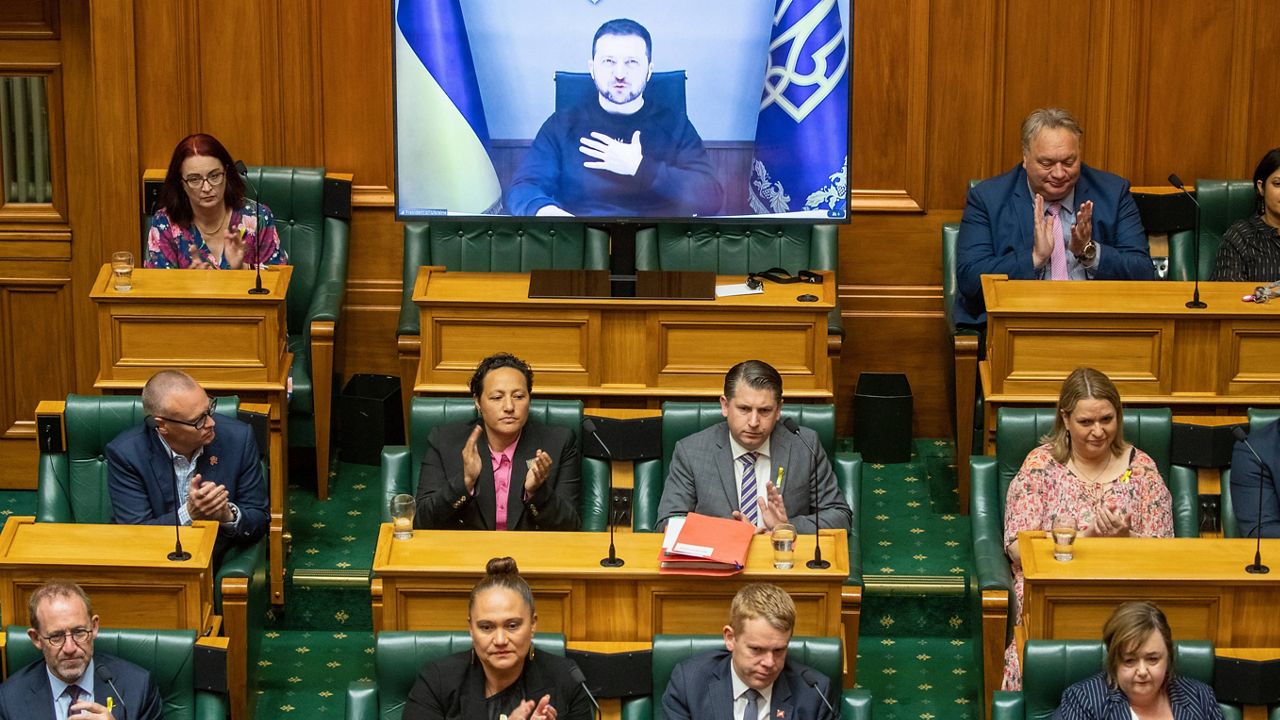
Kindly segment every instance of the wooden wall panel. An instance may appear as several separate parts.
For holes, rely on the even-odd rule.
[[[56,39],[58,35],[58,0],[5,0],[3,16],[0,16],[0,39]]]

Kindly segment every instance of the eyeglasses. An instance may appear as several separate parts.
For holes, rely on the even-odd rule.
[[[192,421],[187,421],[161,416],[156,416],[156,419],[162,420],[188,426],[201,431],[207,423],[210,416],[215,412],[217,404],[217,397],[210,400],[207,411],[202,414]]]
[[[216,170],[205,176],[195,174],[186,176],[182,179],[186,186],[194,190],[200,189],[206,181],[212,187],[218,187],[225,181],[226,173],[221,170]]]
[[[42,636],[43,639],[55,647],[62,647],[69,636],[77,645],[83,645],[88,639],[91,633],[89,628],[78,627],[71,630],[49,635]]]

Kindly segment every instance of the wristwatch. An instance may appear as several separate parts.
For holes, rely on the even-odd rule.
[[[1094,241],[1090,240],[1086,245],[1081,253],[1077,254],[1076,257],[1078,261],[1085,265],[1092,265],[1096,258],[1097,254],[1097,246]]]

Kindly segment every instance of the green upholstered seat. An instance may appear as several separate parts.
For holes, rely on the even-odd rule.
[[[415,397],[410,404],[408,434],[409,446],[385,446],[382,453],[381,475],[383,492],[382,521],[390,522],[390,499],[399,493],[417,495],[420,468],[428,446],[427,439],[432,429],[438,425],[473,420],[477,416],[472,398],[437,398]],[[607,529],[607,505],[610,468],[606,461],[583,457],[581,471],[581,494],[579,508],[582,531],[600,531]],[[532,399],[530,403],[529,418],[544,424],[565,427],[573,432],[577,447],[581,450],[582,403],[578,401]]]
[[[224,720],[227,712],[227,703],[222,695],[196,688],[194,650],[197,637],[193,630],[154,630],[101,628],[94,644],[95,652],[114,656],[133,663],[149,671],[161,697],[165,720]],[[5,665],[11,673],[43,657],[29,640],[26,626],[6,627]]]
[[[960,223],[947,223],[942,226],[942,258],[943,304],[948,330],[952,338],[953,354],[954,421],[956,430],[956,455],[959,460],[969,453],[980,454],[983,438],[983,400],[978,379],[978,359],[982,354],[979,333],[972,328],[957,328],[954,317],[954,304],[958,285],[956,277],[956,255]],[[957,462],[958,483],[961,508],[967,510],[970,487],[969,468],[967,463]]]
[[[659,634],[654,636],[651,667],[653,692],[651,696],[624,700],[621,716],[623,720],[659,720],[663,717],[661,702],[669,684],[671,673],[679,663],[695,655],[725,649],[723,637],[719,635],[669,635]],[[833,688],[841,687],[842,651],[840,640],[835,638],[793,637],[789,643],[787,659],[804,664],[827,676]],[[842,720],[871,720],[871,698],[866,690],[850,690],[843,693],[838,707]]]
[[[376,678],[372,681],[356,681],[349,684],[346,701],[346,720],[400,720],[406,699],[422,667],[426,664],[447,656],[470,649],[472,645],[470,635],[464,631],[405,632],[401,631],[384,631],[377,635],[374,656]],[[565,639],[561,633],[538,633],[534,639],[535,650],[563,656],[565,652]]]
[[[1105,645],[1098,641],[1031,640],[1026,643],[1023,665],[1023,690],[1018,692],[998,691],[993,696],[992,720],[1046,720],[1053,715],[1066,688],[1105,669]],[[1214,656],[1212,645],[1206,641],[1175,641],[1175,664],[1180,674],[1213,685]],[[1227,720],[1237,720],[1242,717],[1240,707],[1219,703]]]
[[[250,186],[259,188],[261,200],[271,209],[282,246],[293,269],[286,299],[289,350],[294,356],[291,372],[293,390],[289,402],[289,446],[315,448],[318,495],[323,499],[327,496],[330,449],[334,341],[345,291],[348,260],[349,220],[325,214],[325,169],[319,168],[279,167],[249,167]],[[349,205],[339,214],[350,217]]]
[[[1200,248],[1199,266],[1201,282],[1211,279],[1218,249],[1223,235],[1232,224],[1255,213],[1257,196],[1253,183],[1249,180],[1229,180],[1197,179],[1194,193],[1201,207],[1198,233]],[[1188,231],[1173,233],[1169,239],[1169,278],[1176,280],[1192,280],[1194,260],[1193,232]]]
[[[1227,538],[1237,538],[1242,536],[1237,518],[1234,511],[1234,505],[1230,489],[1230,468],[1222,469],[1220,484],[1220,522],[1223,536]],[[1264,409],[1256,408],[1249,408],[1248,413],[1250,435],[1259,430],[1264,426],[1280,418],[1280,409],[1268,408]]]

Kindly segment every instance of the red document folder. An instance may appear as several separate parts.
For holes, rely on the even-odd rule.
[[[729,575],[742,572],[755,530],[750,524],[737,520],[690,513],[685,518],[683,526],[670,550],[660,550],[660,574]]]

